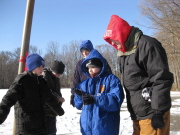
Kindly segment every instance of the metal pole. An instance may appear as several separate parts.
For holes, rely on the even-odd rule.
[[[29,47],[30,38],[31,30],[32,23],[33,13],[35,0],[27,0],[26,11],[24,23],[23,35],[22,40],[21,50],[19,64],[18,74],[22,73],[23,72],[25,68],[25,64],[26,56],[28,55]],[[16,120],[14,116],[13,132],[13,135],[17,134],[16,133]]]
[[[21,48],[20,59],[19,65],[18,74],[23,72],[25,68],[25,60],[26,56],[28,53],[29,47],[30,37],[31,29],[33,14],[35,0],[27,0],[26,14],[25,17],[24,26],[23,35]]]

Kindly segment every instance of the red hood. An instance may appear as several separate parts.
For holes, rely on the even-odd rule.
[[[119,50],[123,52],[126,52],[125,43],[127,39],[132,28],[132,26],[131,26],[124,20],[118,16],[116,15],[112,15],[109,23],[105,34],[104,36],[104,40],[108,42],[110,44],[115,47],[118,51]],[[122,49],[119,49],[118,50],[116,46],[112,45],[110,40],[108,39],[111,39],[116,40],[120,42],[122,46]]]

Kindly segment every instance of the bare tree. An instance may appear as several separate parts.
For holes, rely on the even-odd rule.
[[[29,50],[29,54],[36,53],[40,55],[42,55],[42,51],[37,48],[37,46],[30,45]]]
[[[18,62],[16,57],[14,57],[14,54],[8,51],[1,51],[0,54],[0,83],[1,81],[0,86],[0,88],[8,88],[12,82],[13,82],[15,77],[17,74]]]
[[[63,62],[64,63],[66,67],[65,69],[65,73],[63,74],[62,79],[61,79],[66,86],[71,87],[72,85],[72,79],[74,74],[75,68],[77,61],[81,59],[82,58],[79,48],[79,44],[80,46],[81,41],[72,41],[67,45],[63,45],[63,47],[61,49],[61,53],[60,57]]]
[[[45,62],[47,67],[49,67],[51,65],[54,60],[58,60],[58,59],[60,52],[59,47],[59,43],[54,41],[50,41],[52,42],[49,42],[47,46],[45,55],[44,56]]]

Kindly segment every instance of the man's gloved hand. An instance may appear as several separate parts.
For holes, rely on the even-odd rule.
[[[154,129],[157,130],[159,128],[163,128],[165,125],[163,117],[163,114],[161,113],[155,113],[152,118],[151,124]]]
[[[83,101],[84,105],[87,105],[95,103],[94,102],[94,96],[89,94],[84,94],[86,95],[83,95],[82,99],[83,97]]]
[[[80,96],[84,95],[85,93],[80,89],[73,89],[74,93],[75,93]]]
[[[70,106],[71,104],[74,108],[74,95],[73,93],[70,97]]]

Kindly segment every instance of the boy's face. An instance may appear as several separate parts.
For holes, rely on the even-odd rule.
[[[89,55],[90,51],[86,50],[81,51],[82,54],[85,59],[88,55]]]
[[[35,68],[32,72],[38,76],[40,76],[42,74],[43,70],[43,66],[42,66]]]
[[[97,75],[101,70],[101,68],[93,67],[88,67],[89,74],[92,76]]]

